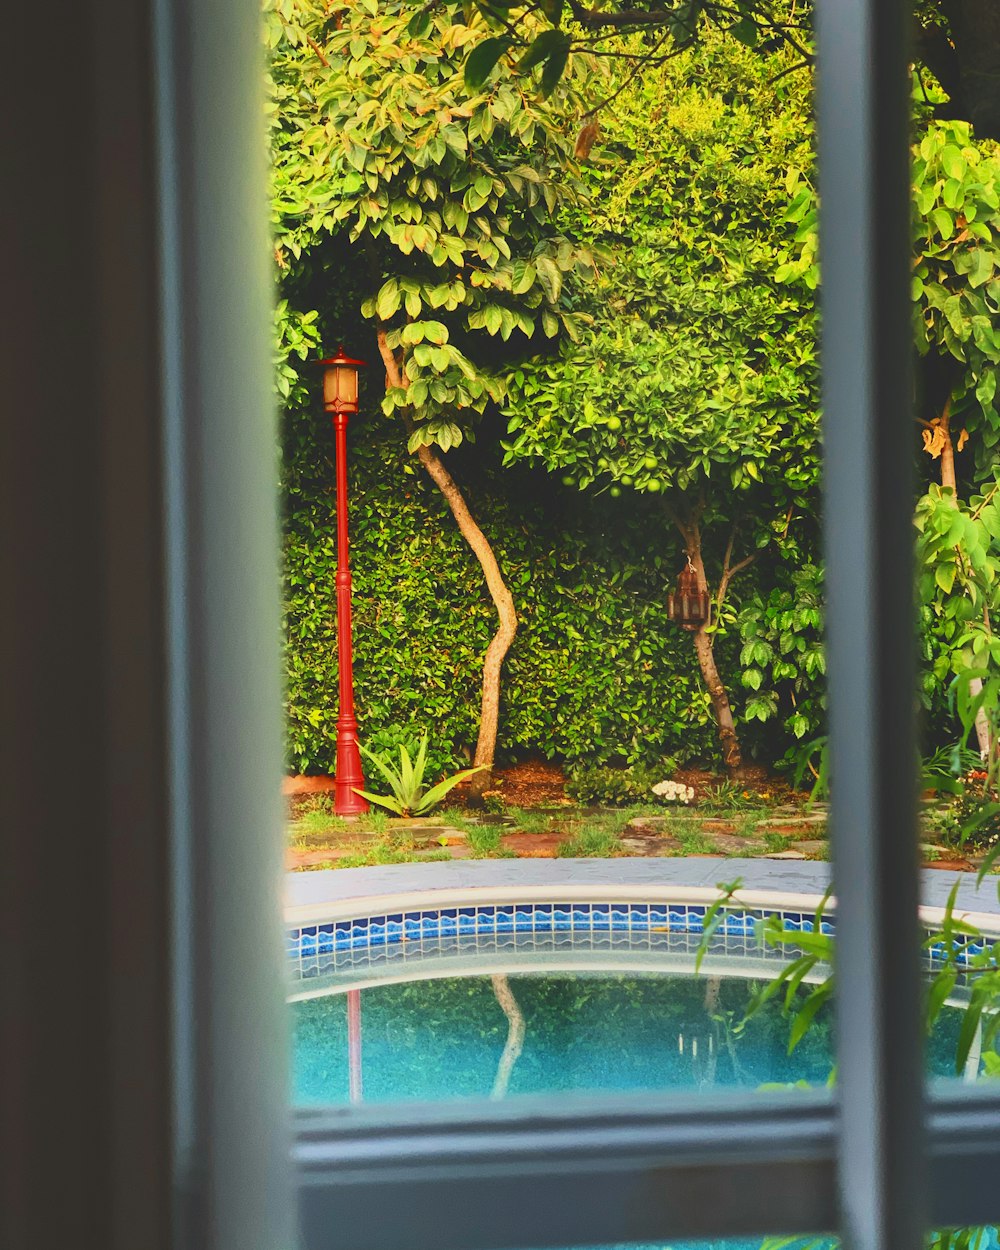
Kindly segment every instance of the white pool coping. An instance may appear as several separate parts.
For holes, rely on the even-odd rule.
[[[750,909],[814,911],[829,887],[830,864],[816,861],[692,858],[555,859],[514,859],[418,863],[285,874],[285,921],[289,928],[424,908],[540,902],[665,902],[708,904],[718,899],[720,883],[742,880],[734,901]],[[958,882],[955,915],[989,935],[1000,936],[1000,908],[995,877],[977,885],[975,874],[922,870],[920,919],[931,928],[941,922],[950,890]],[[831,897],[828,908],[835,911],[835,898]]]

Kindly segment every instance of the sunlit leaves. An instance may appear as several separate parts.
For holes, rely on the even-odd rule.
[[[477,13],[460,20],[429,5],[415,12],[405,0],[327,7],[314,0],[299,0],[275,58],[276,76],[293,89],[285,92],[287,138],[276,143],[284,187],[281,223],[288,245],[300,250],[326,235],[348,237],[378,288],[363,303],[363,314],[380,322],[411,384],[386,397],[386,412],[402,409],[444,448],[457,445],[449,426],[474,419],[503,384],[487,377],[488,348],[476,348],[476,337],[506,341],[578,332],[578,320],[562,307],[564,278],[571,272],[583,274],[593,262],[554,227],[554,214],[579,191],[563,112],[573,86],[562,82],[556,103],[547,106],[492,72],[511,44],[505,36],[482,38],[489,26]],[[552,60],[568,53],[567,37],[551,30],[544,34],[531,63],[544,74]],[[446,352],[458,335],[464,340],[460,361]]]
[[[955,360],[962,366],[951,395],[953,416],[960,417],[974,439],[978,476],[989,474],[1000,439],[1000,417],[995,406],[996,374],[1000,367],[1000,174],[1000,159],[989,144],[974,144],[968,124],[954,121],[934,123],[916,146],[913,158],[913,272],[911,283],[917,351]],[[794,247],[782,255],[774,276],[781,283],[802,283],[812,289],[817,283],[815,204],[811,189],[800,187],[786,213],[786,220],[798,223]]]

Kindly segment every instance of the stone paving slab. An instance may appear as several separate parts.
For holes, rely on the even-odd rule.
[[[738,857],[745,854],[764,852],[765,843],[748,838],[728,833],[711,832],[706,830],[705,835],[714,850],[731,857]]]
[[[682,851],[681,843],[672,838],[647,835],[643,836],[623,836],[621,840],[622,847],[632,856],[645,857],[668,856],[678,854]]]

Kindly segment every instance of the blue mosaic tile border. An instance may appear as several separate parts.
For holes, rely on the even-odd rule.
[[[291,958],[302,959],[340,951],[363,950],[410,942],[469,936],[512,934],[614,934],[703,933],[707,906],[698,904],[607,903],[543,903],[467,906],[392,913],[287,929],[286,951]],[[759,921],[768,916],[780,915],[786,931],[812,932],[815,926],[814,914],[794,911],[725,909],[716,934],[752,936]],[[834,933],[833,920],[822,920],[820,928],[823,933]]]

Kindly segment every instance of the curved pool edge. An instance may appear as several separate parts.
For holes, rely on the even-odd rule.
[[[425,905],[432,901],[435,907],[457,907],[473,899],[479,904],[562,900],[585,903],[611,899],[706,904],[718,897],[720,883],[742,881],[734,901],[744,906],[814,910],[830,885],[830,866],[827,862],[692,857],[664,859],[532,859],[430,862],[285,874],[285,925],[298,926]],[[942,919],[948,896],[957,880],[956,914],[987,934],[1000,936],[1000,905],[994,878],[978,886],[974,875],[925,870],[921,874],[921,919],[930,927]]]

